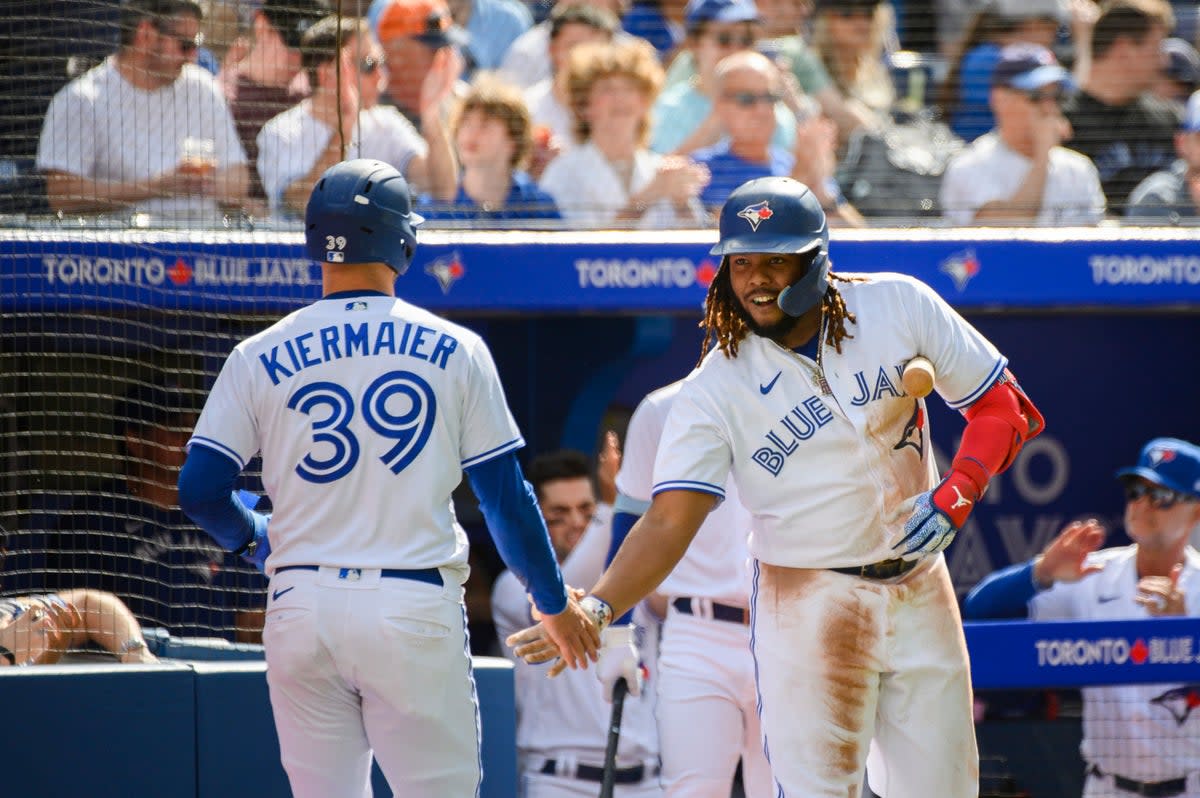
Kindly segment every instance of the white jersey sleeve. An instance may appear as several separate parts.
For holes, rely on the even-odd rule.
[[[671,399],[678,391],[681,383],[675,383],[650,394],[640,402],[632,415],[627,429],[620,469],[616,478],[616,486],[620,494],[638,502],[649,502],[652,498],[654,466]]]
[[[242,468],[259,452],[260,446],[257,424],[252,404],[255,386],[244,350],[236,347],[226,360],[210,392],[191,442],[205,445],[231,458]],[[205,433],[220,429],[219,435]]]
[[[731,447],[724,431],[730,427],[721,420],[721,415],[696,382],[689,379],[684,381],[672,406],[660,440],[655,462],[652,493],[656,495],[666,490],[687,490],[711,494],[723,500],[731,465]]]
[[[469,350],[471,366],[465,400],[464,424],[460,444],[461,466],[465,469],[524,446],[524,441],[512,416],[490,351],[482,339],[476,338]]]

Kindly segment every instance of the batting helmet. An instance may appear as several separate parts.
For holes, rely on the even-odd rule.
[[[784,312],[793,316],[800,316],[820,302],[829,284],[828,229],[826,217],[819,201],[806,185],[788,177],[764,177],[745,182],[731,193],[722,208],[719,220],[719,240],[709,254],[724,256],[739,253],[814,254],[811,264],[802,277],[779,294],[777,303]]]
[[[328,169],[314,187],[306,208],[306,243],[308,256],[314,260],[327,263],[361,263],[384,262],[400,275],[406,271],[413,257],[417,241],[415,228],[425,219],[412,211],[408,184],[399,171],[384,162],[367,159],[355,159],[338,163]]]

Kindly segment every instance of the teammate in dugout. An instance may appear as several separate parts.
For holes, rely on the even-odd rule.
[[[992,477],[1009,467],[1025,441],[1042,431],[1043,419],[1008,371],[1006,358],[925,284],[899,274],[835,274],[830,271],[827,224],[819,203],[808,188],[786,177],[751,180],[734,191],[720,212],[720,242],[711,249],[723,262],[708,292],[703,328],[717,344],[680,388],[664,430],[654,469],[654,498],[583,605],[601,629],[665,579],[732,478],[753,520],[749,546],[753,562],[751,629],[764,745],[780,794],[809,797],[856,795],[872,737],[879,753],[870,770],[872,788],[892,798],[957,798],[978,794],[978,765],[966,647],[954,592],[943,555]],[[948,405],[963,412],[967,425],[950,469],[939,481],[932,455],[923,400],[906,395],[899,380],[904,363],[917,354],[930,358],[937,370],[936,388]],[[533,662],[561,657],[568,667],[581,653],[563,649],[538,625],[509,638],[517,653]]]
[[[490,352],[478,335],[395,297],[395,280],[411,263],[420,217],[411,211],[408,185],[397,170],[380,162],[359,158],[327,169],[312,191],[306,214],[307,253],[322,264],[323,298],[237,345],[218,376],[192,437],[179,483],[180,505],[216,541],[265,569],[271,581],[264,637],[270,694],[284,767],[296,798],[368,797],[372,752],[396,795],[436,798],[476,795],[481,781],[478,711],[466,637],[462,587],[467,571],[467,536],[454,517],[451,494],[465,469],[503,559],[527,587],[548,631],[576,667],[594,657],[600,634],[563,583],[542,517],[514,453],[525,444],[512,418]],[[243,507],[232,492],[237,473],[259,451],[274,514],[268,518]]]

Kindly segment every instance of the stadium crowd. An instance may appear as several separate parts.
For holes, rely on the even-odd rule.
[[[15,11],[0,40],[8,59],[0,83],[0,208],[15,220],[54,214],[147,226],[294,225],[316,176],[342,158],[371,157],[401,169],[434,224],[479,227],[704,227],[731,187],[755,175],[791,175],[811,185],[837,225],[1093,225],[1122,217],[1141,224],[1178,224],[1197,217],[1200,66],[1195,4],[1162,0],[678,0],[520,2],[514,0],[126,0],[79,10],[84,39],[65,22]]]

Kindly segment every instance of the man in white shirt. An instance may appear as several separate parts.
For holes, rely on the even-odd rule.
[[[57,92],[47,112],[38,149],[37,168],[46,174],[48,199],[52,209],[73,215],[125,211],[150,213],[154,220],[216,220],[221,207],[240,207],[247,193],[248,177],[245,155],[225,100],[209,73],[192,63],[200,43],[201,8],[195,0],[129,0],[121,9],[121,40],[116,53]]]
[[[1060,145],[1072,132],[1059,104],[1071,81],[1069,73],[1057,63],[1052,53],[1040,45],[1018,44],[1004,48],[993,74],[990,102],[996,121],[995,129],[977,139],[951,162],[943,179],[940,196],[944,219],[954,225],[1094,225],[1104,218],[1106,204],[1097,169],[1088,157]]]
[[[424,138],[397,109],[379,104],[384,53],[363,19],[328,16],[305,32],[302,42],[302,62],[314,87],[313,96],[272,119],[260,131],[258,169],[273,213],[298,216],[319,176],[334,164],[346,158],[369,158],[385,162],[400,171],[420,192],[428,192],[442,199],[452,199],[457,184],[453,153],[439,112],[426,113],[422,126],[428,137]]]

